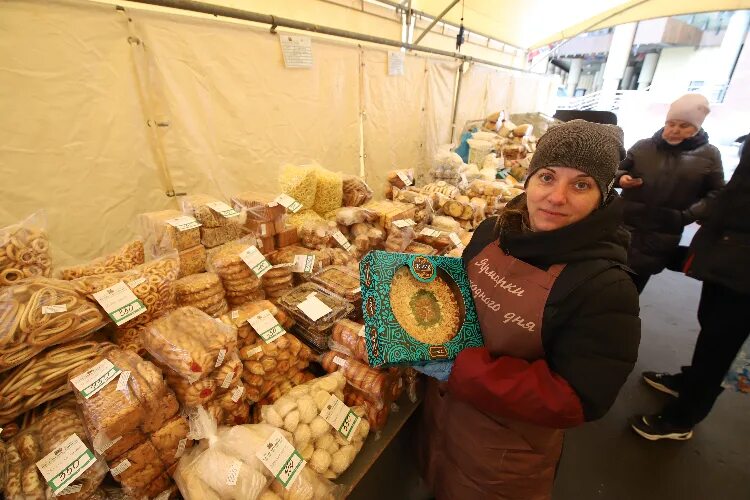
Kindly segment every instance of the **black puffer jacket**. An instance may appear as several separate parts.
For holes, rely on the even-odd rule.
[[[743,293],[750,293],[750,138],[746,138],[739,164],[727,186],[709,205],[709,213],[691,245],[686,274],[701,280],[717,283]]]
[[[554,231],[537,232],[504,230],[499,235],[501,248],[511,256],[545,270],[555,263],[568,263],[551,289],[543,315],[542,338],[546,362],[552,371],[566,380],[575,391],[583,409],[586,421],[602,417],[610,408],[636,361],[640,338],[639,299],[635,286],[625,269],[628,235],[620,226],[622,219],[622,201],[615,193],[605,206],[581,221]],[[480,223],[463,254],[463,259],[466,264],[488,245],[497,242],[498,234],[495,230],[496,217]],[[509,208],[524,206],[525,194],[509,202]],[[529,396],[530,406],[534,397]]]
[[[717,148],[708,143],[708,135],[702,130],[695,136],[675,146],[671,146],[661,138],[663,128],[651,138],[638,141],[628,152],[626,157],[621,163],[618,178],[625,174],[643,179],[643,186],[623,190],[622,196],[625,202],[624,219],[632,237],[628,264],[639,274],[656,274],[664,269],[678,247],[684,226],[705,217],[707,201],[716,195],[725,183],[720,154]]]

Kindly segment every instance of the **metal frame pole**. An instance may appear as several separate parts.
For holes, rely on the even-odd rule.
[[[414,42],[414,45],[418,45],[420,42],[437,23],[442,20],[442,18],[461,0],[452,0],[450,4],[442,11],[440,15],[433,20],[430,24],[419,36]]]
[[[529,71],[487,60],[464,55],[458,53],[406,43],[386,38],[368,35],[330,27],[264,14],[190,0],[129,0],[133,2],[200,13],[271,25],[272,31],[277,27],[283,27],[373,43],[444,56],[466,61],[479,63],[508,70],[529,73]]]
[[[463,62],[458,69],[459,72],[456,87],[455,101],[452,113],[451,126],[451,142],[453,142],[455,137],[456,125],[455,121],[456,119],[460,96],[461,87],[463,72]]]

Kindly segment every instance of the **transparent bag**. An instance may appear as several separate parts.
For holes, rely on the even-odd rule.
[[[126,244],[116,251],[112,253],[84,264],[62,268],[60,271],[61,278],[65,280],[71,280],[83,277],[125,271],[132,269],[145,262],[145,255],[143,242],[139,240],[135,240]]]
[[[52,266],[46,216],[45,211],[38,211],[20,222],[0,229],[0,287],[8,286],[22,279],[34,276],[50,277]]]

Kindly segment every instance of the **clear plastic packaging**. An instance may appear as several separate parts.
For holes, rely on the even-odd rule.
[[[176,210],[162,210],[164,211],[151,212],[140,214],[136,220],[138,231],[146,244],[146,249],[149,256],[159,255],[162,249],[170,248],[181,251],[200,245],[200,226],[182,230],[167,222],[183,217],[183,213]]]
[[[429,223],[431,220],[434,212],[433,207],[432,200],[430,196],[415,190],[400,190],[394,197],[395,201],[413,204],[417,207],[417,212],[416,210],[414,221],[418,223]]]
[[[50,246],[47,231],[46,213],[40,211],[31,215],[21,222],[0,229],[0,287],[11,285],[22,279],[37,276],[49,277],[51,271],[52,263],[50,255]]]
[[[217,427],[215,420],[204,409],[199,409],[195,416],[191,418],[191,427],[196,437],[202,439],[200,444],[182,458],[175,472],[175,480],[185,500],[211,500],[225,499],[248,500],[276,498],[287,499],[334,500],[342,496],[342,489],[317,475],[309,464],[304,467],[295,481],[286,490],[274,477],[256,456],[275,432],[280,432],[290,443],[293,436],[282,429],[265,424],[241,425],[230,427]]]
[[[66,342],[83,339],[107,323],[109,319],[95,305],[90,302],[67,281],[38,277],[33,277],[15,285],[0,289],[0,371],[7,370],[24,362],[47,347]]]
[[[79,341],[51,348],[22,365],[4,374],[0,382],[0,426],[3,426],[25,412],[69,393],[71,389],[68,384],[68,373],[89,362],[98,356],[103,355],[115,346],[109,343],[93,341]]]
[[[343,175],[343,197],[342,201],[344,206],[358,207],[366,203],[372,199],[373,192],[363,179],[357,176],[349,175]]]
[[[204,194],[195,194],[182,197],[180,199],[181,208],[184,213],[192,215],[201,225],[202,238],[204,230],[211,228],[215,228],[227,226],[237,226],[243,221],[241,217],[237,215],[226,217],[209,205],[224,201],[215,197]]]
[[[326,478],[335,479],[349,467],[359,452],[369,432],[370,426],[366,419],[362,419],[349,440],[340,434],[320,414],[333,394],[343,402],[346,380],[342,373],[336,372],[295,387],[271,405],[261,407],[261,415],[264,423],[281,428],[293,435],[292,443],[305,460],[309,461],[308,466]],[[358,417],[365,417],[365,411],[360,407],[355,407],[351,409]]]
[[[451,232],[460,232],[461,228],[460,224],[453,218],[448,216],[437,216],[433,218],[432,225],[436,229],[450,233]]]
[[[178,306],[191,306],[196,308],[213,317],[217,317],[228,312],[229,308],[225,298],[225,292],[220,279],[216,273],[200,273],[184,277],[175,282],[176,301]]]
[[[224,351],[224,355],[236,348],[237,336],[236,329],[212,318],[196,308],[188,306],[177,309],[151,323],[144,333],[144,345],[148,352],[160,363],[168,367],[185,379],[193,382],[207,377],[219,363],[220,351]]]
[[[318,214],[326,214],[341,207],[343,200],[343,183],[341,174],[333,172],[316,165],[315,172],[317,181],[316,186],[315,200],[313,208]]]
[[[317,285],[310,283],[304,283],[290,291],[279,299],[279,305],[289,313],[295,320],[300,325],[309,331],[317,333],[328,333],[335,322],[347,316],[351,313],[353,306],[343,298]],[[331,310],[319,318],[313,320],[304,312],[298,307],[302,302],[306,301],[311,294],[315,294],[315,297]]]
[[[385,200],[369,201],[364,207],[377,213],[379,217],[379,225],[382,227],[389,227],[393,221],[401,219],[413,219],[416,217],[417,207],[409,203],[404,203]]]
[[[6,452],[7,464],[7,479],[2,490],[5,500],[21,500],[55,498],[67,500],[82,500],[90,498],[97,490],[108,472],[106,464],[99,458],[80,476],[69,484],[81,489],[75,493],[53,496],[47,485],[46,481],[37,467],[36,462],[52,452],[75,433],[89,450],[94,451],[86,437],[82,423],[73,405],[64,404],[52,410],[29,427],[20,432],[8,445]]]
[[[174,286],[179,270],[178,254],[174,252],[141,265],[131,270],[118,273],[106,274],[86,277],[77,279],[70,282],[80,294],[90,296],[122,281],[129,285],[135,296],[143,302],[148,310],[124,324],[128,327],[142,326],[174,308],[176,303]]]
[[[388,236],[385,242],[385,250],[392,252],[403,252],[412,242],[415,238],[416,234],[413,226],[399,227],[394,224],[392,224],[388,232]]]
[[[340,351],[330,351],[322,355],[320,363],[328,373],[341,372],[345,377],[348,384],[365,394],[368,399],[380,407],[390,405],[395,391],[394,385],[399,383],[400,377],[395,377],[393,373],[387,370],[374,368]]]
[[[338,228],[335,222],[323,221],[305,221],[299,229],[299,237],[301,242],[305,247],[313,249],[320,249],[328,247],[336,243],[333,239],[333,234]]]
[[[317,189],[318,177],[314,166],[297,166],[288,164],[282,166],[279,177],[279,181],[282,193],[287,194],[302,204],[305,209],[312,209],[315,204]]]
[[[255,243],[255,237],[246,237],[239,241],[226,244],[208,257],[208,270],[214,272],[221,278],[227,301],[230,307],[236,307],[245,303],[264,298],[261,281],[241,258],[240,254]]]
[[[344,390],[344,403],[349,407],[357,406],[362,408],[365,412],[368,423],[369,422],[371,431],[381,431],[386,425],[391,412],[392,405],[379,404],[371,401],[366,394],[350,385],[347,385]]]
[[[318,250],[313,250],[297,245],[294,245],[283,248],[270,257],[271,263],[277,265],[289,264],[294,263],[296,255],[311,255],[315,256],[315,262],[313,268],[313,272],[321,269],[326,266],[331,265],[332,254],[328,251],[332,249]],[[312,273],[306,274],[302,273],[308,280]]]
[[[242,234],[242,232],[239,225],[224,225],[226,226],[201,228],[201,244],[208,248],[213,248],[238,239]]]
[[[286,226],[278,232],[274,237],[275,245],[277,249],[281,249],[299,243],[298,228],[294,226]]]
[[[433,247],[422,243],[416,242],[411,242],[404,251],[404,253],[408,253],[426,255],[434,255],[438,254],[438,250]]]
[[[398,170],[392,170],[387,173],[388,182],[391,186],[403,189],[409,186],[414,185],[414,173],[413,169],[402,169]]]
[[[312,281],[353,303],[361,303],[361,298],[360,279],[358,274],[346,267],[340,266],[329,266],[313,275]]]
[[[454,198],[460,195],[460,190],[456,187],[443,181],[440,181],[428,184],[427,184],[421,188],[424,192],[429,194],[433,193],[437,193],[446,196],[450,198]]]
[[[344,207],[337,210],[335,219],[337,223],[346,226],[351,226],[358,223],[373,223],[378,220],[378,216],[374,211],[359,207]]]
[[[132,351],[143,357],[146,353],[143,343],[142,338],[144,326],[131,327],[125,326],[113,330],[110,335],[111,339],[120,349]]]
[[[342,352],[364,363],[368,363],[368,358],[364,333],[364,325],[347,319],[342,319],[334,324],[331,337],[329,344],[331,351],[335,351]]]
[[[161,460],[159,451],[149,439],[136,445],[111,461],[112,469],[125,468],[122,472],[112,475],[120,484],[125,494],[132,498],[155,498],[165,491],[169,491],[174,487],[166,471],[168,466]]]
[[[283,295],[291,289],[294,285],[294,280],[292,268],[291,266],[282,265],[284,266],[271,268],[262,278],[263,288],[267,298],[275,299]]]
[[[275,196],[269,194],[250,192],[243,192],[232,197],[231,201],[234,209],[245,214],[245,227],[252,233],[259,237],[268,237],[276,234],[284,229],[286,209],[281,205],[275,202]]]
[[[65,280],[71,280],[87,276],[119,272],[129,270],[144,263],[145,259],[143,242],[139,240],[135,240],[126,244],[116,251],[106,256],[98,258],[88,263],[75,266],[71,266],[60,270],[61,278]]]
[[[199,244],[195,246],[184,250],[179,251],[179,276],[182,277],[204,272],[207,257],[207,253],[205,247]]]
[[[415,230],[415,241],[429,245],[440,252],[446,248],[453,245],[453,244],[448,234],[434,226],[420,225]]]
[[[305,223],[310,222],[323,222],[326,220],[324,218],[312,209],[304,209],[296,213],[288,215],[286,221],[287,224],[295,227],[298,229],[302,227]]]

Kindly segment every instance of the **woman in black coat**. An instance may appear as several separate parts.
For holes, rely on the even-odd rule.
[[[633,278],[640,293],[644,289],[649,278],[680,259],[679,244],[685,226],[705,217],[706,203],[724,186],[724,176],[719,150],[708,143],[708,135],[701,127],[709,109],[707,100],[699,94],[686,94],[671,105],[665,124],[653,137],[639,141],[629,150],[618,171],[618,184],[623,190],[625,225],[631,232],[631,244],[628,265],[638,274]]]
[[[681,373],[673,375],[665,373],[644,372],[644,381],[651,386],[675,397],[659,415],[633,417],[631,424],[635,432],[648,439],[690,439],[693,427],[708,415],[722,389],[721,384],[735,357],[750,333],[750,216],[750,145],[746,138],[738,167],[726,187],[708,206],[709,212],[691,245],[685,270],[687,275],[703,281],[698,317],[701,327],[690,367],[683,367]]]

